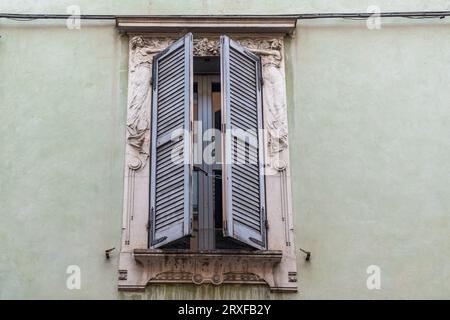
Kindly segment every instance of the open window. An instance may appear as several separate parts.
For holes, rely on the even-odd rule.
[[[293,228],[287,117],[287,105],[284,54],[284,39],[295,31],[296,19],[284,16],[274,17],[220,17],[119,18],[117,24],[119,30],[129,35],[127,130],[124,169],[124,202],[122,228],[122,242],[119,260],[119,290],[143,290],[151,283],[228,284],[266,284],[274,291],[293,292],[297,290],[297,267]],[[189,33],[180,39],[180,32],[192,31],[194,36]]]
[[[154,57],[153,73],[152,128],[150,179],[150,248],[211,250],[216,249],[233,249],[250,250],[267,248],[265,204],[265,188],[263,156],[261,77],[261,59],[225,35],[220,38],[220,57],[204,57],[194,60],[192,49],[193,34],[188,34]]]

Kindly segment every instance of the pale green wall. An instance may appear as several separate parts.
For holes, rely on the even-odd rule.
[[[68,31],[63,22],[11,22],[0,19],[0,225],[0,298],[307,298],[450,298],[450,194],[448,190],[450,178],[450,89],[450,24],[445,20],[392,20],[385,20],[381,30],[369,31],[363,21],[330,21],[300,22],[295,38],[288,40],[287,56],[289,115],[296,237],[296,246],[313,251],[312,262],[304,263],[302,254],[298,256],[300,293],[296,295],[271,295],[264,287],[154,286],[141,295],[119,295],[116,290],[117,254],[109,261],[104,260],[103,250],[120,246],[126,101],[127,38],[118,36],[112,22],[83,23],[80,31]],[[0,1],[0,12],[65,13],[67,5],[80,4],[83,14],[195,14],[336,12],[365,11],[368,5],[379,4],[384,11],[407,10],[445,10],[450,8],[450,1],[364,1],[358,0],[276,1],[193,1],[57,1]],[[378,264],[382,271],[382,290],[370,291],[365,287],[367,265]],[[66,290],[66,266],[76,264],[82,268],[82,290]]]

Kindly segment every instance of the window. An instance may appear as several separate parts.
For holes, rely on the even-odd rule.
[[[295,19],[288,17],[231,18],[223,17],[201,18],[197,17],[137,18],[125,17],[118,20],[118,30],[129,34],[127,137],[125,156],[123,227],[119,263],[118,290],[141,290],[153,283],[228,284],[265,284],[275,291],[296,292],[296,255],[293,237],[290,185],[284,53],[284,37],[295,30]],[[178,35],[186,30],[196,32],[180,39]]]
[[[266,249],[265,184],[263,158],[261,76],[261,59],[226,36],[221,37],[220,46],[219,65],[216,59],[202,58],[194,63],[192,34],[188,34],[154,57],[153,72],[152,129],[150,179],[150,229],[149,238],[150,248],[221,249]],[[215,134],[210,134],[211,142],[221,141],[221,161],[208,162],[205,158],[214,155],[203,152],[204,147],[209,150],[203,139],[212,129],[217,129]],[[194,163],[194,156],[199,154],[198,163]],[[197,143],[194,151],[194,137]],[[210,151],[216,153],[214,146]]]

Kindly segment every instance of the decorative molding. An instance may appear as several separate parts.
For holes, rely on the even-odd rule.
[[[119,281],[123,281],[127,280],[128,276],[127,278],[128,271],[126,270],[119,270],[119,278],[118,276]]]
[[[290,282],[297,282],[297,272],[288,272],[289,283]]]
[[[229,272],[224,274],[224,280],[228,283],[242,283],[242,282],[246,283],[250,282],[259,283],[261,282],[261,278],[258,274],[241,272]]]
[[[142,17],[118,17],[116,21],[117,27],[120,32],[131,33],[176,33],[178,34],[187,32],[230,33],[242,33],[247,34],[251,33],[266,34],[291,35],[295,32],[297,20],[297,16],[247,16],[243,15],[229,16],[224,15],[218,16],[164,16]]]
[[[219,56],[220,52],[220,43],[219,39],[200,38],[198,39],[194,39],[193,48],[193,52],[194,56]]]
[[[180,272],[169,271],[165,271],[160,273],[159,273],[151,279],[150,280],[150,281],[157,282],[183,282],[188,281],[188,282],[192,280],[194,275],[190,272],[178,271]]]
[[[291,235],[290,218],[288,200],[288,191],[286,165],[282,166],[284,167],[279,168],[279,172],[280,178],[279,177],[280,187],[280,191],[281,213],[281,218],[283,223],[284,229],[284,234],[286,246],[291,246],[291,240],[290,233]]]
[[[127,202],[125,203],[126,207],[125,216],[125,226],[124,224],[125,231],[124,244],[129,246],[131,235],[131,222],[134,216],[134,212],[135,200],[134,202],[135,194],[135,170],[131,168],[128,168],[128,179],[126,195]]]
[[[273,277],[274,268],[282,261],[282,251],[253,251],[249,252],[241,251],[200,251],[196,252],[180,250],[165,251],[161,250],[145,250],[134,250],[134,258],[141,266],[144,277],[140,277],[139,283],[135,283],[136,287],[140,287],[153,283],[191,283],[197,285],[209,283],[219,285],[223,283],[258,284],[266,284],[273,290],[279,291],[280,287]],[[129,290],[130,284],[124,279],[119,279],[119,289]]]

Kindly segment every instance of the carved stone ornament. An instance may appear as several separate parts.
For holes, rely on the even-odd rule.
[[[134,257],[144,271],[145,276],[137,286],[140,287],[144,286],[148,283],[190,283],[198,285],[209,283],[216,285],[224,283],[242,283],[267,284],[272,288],[276,287],[273,276],[273,269],[282,259],[282,251],[267,251],[253,252],[231,251],[222,252],[218,251],[210,251],[188,252],[181,250],[173,250],[169,251],[157,250],[134,250]]]
[[[152,61],[153,57],[173,43],[176,39],[166,38],[151,38],[139,36],[134,36],[130,41],[130,67],[129,74],[130,80],[128,106],[127,126],[128,132],[127,139],[129,147],[128,167],[136,171],[142,168],[148,163],[150,146],[150,118]],[[288,141],[287,118],[286,110],[284,72],[282,65],[282,39],[236,39],[239,43],[261,57],[263,69],[262,73],[264,82],[263,91],[263,100],[265,108],[268,112],[265,113],[265,128],[268,132],[267,149],[270,157],[282,151],[287,147]],[[218,56],[220,51],[218,39],[199,38],[194,40],[194,56]]]
[[[297,291],[296,272],[297,268],[293,229],[291,187],[290,183],[288,135],[283,44],[283,37],[273,38],[266,35],[248,37],[232,36],[234,40],[261,57],[263,82],[263,105],[265,137],[266,189],[266,209],[269,228],[267,238],[269,251],[254,251],[229,254],[222,252],[191,252],[187,251],[174,253],[148,249],[149,193],[149,165],[151,110],[151,83],[153,57],[177,40],[178,36],[153,36],[146,35],[130,37],[129,50],[127,133],[122,232],[122,243],[119,262],[119,290],[143,289],[150,283],[191,283],[197,285],[208,283],[219,285],[223,283],[266,284],[274,291],[293,292]],[[194,38],[194,56],[219,56],[219,34],[213,37],[204,37]]]
[[[127,270],[119,270],[119,280],[127,280]]]
[[[220,53],[220,43],[218,39],[199,38],[201,39],[194,39],[193,44],[194,44],[193,48],[193,52],[194,56],[218,56]]]
[[[170,45],[174,40],[167,38],[153,38],[133,37],[130,42],[129,90],[128,94],[127,139],[128,145],[130,146],[129,150],[128,164],[130,169],[137,170],[143,167],[147,162],[149,157],[150,143],[150,117],[151,85],[152,67],[153,57],[158,53]]]

